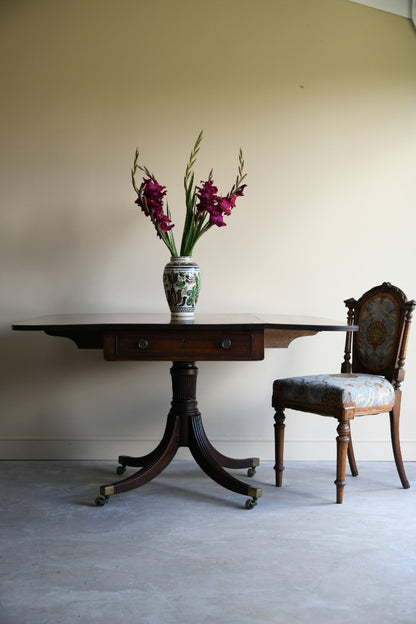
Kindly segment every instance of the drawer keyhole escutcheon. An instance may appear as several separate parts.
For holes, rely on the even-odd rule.
[[[144,350],[142,349],[147,349],[148,345],[149,345],[148,340],[144,338],[140,338],[138,342],[138,348]]]
[[[221,345],[223,349],[230,349],[232,343],[231,339],[227,338],[222,340]]]

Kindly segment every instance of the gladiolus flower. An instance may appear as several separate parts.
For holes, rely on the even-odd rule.
[[[164,242],[173,256],[182,256],[192,255],[193,248],[199,238],[214,225],[221,227],[225,226],[224,216],[229,216],[236,203],[236,198],[242,196],[246,185],[242,183],[245,177],[242,151],[239,152],[239,164],[237,178],[229,193],[224,196],[220,196],[210,173],[207,181],[201,181],[199,186],[194,186],[194,177],[193,168],[202,138],[202,131],[198,136],[188,162],[184,179],[186,202],[186,215],[179,255],[176,248],[174,237],[169,231],[175,226],[171,221],[170,214],[167,204],[165,213],[164,206],[166,187],[159,184],[154,175],[145,167],[138,165],[139,153],[136,149],[134,164],[132,171],[132,182],[137,195],[135,202],[141,209],[145,215],[149,217],[156,228],[157,234]],[[144,171],[147,177],[143,177],[141,185],[137,188],[135,180],[135,176],[138,169]]]
[[[166,194],[166,188],[158,183],[156,179],[144,178],[138,192],[138,197],[135,201],[143,211],[145,215],[150,217],[156,228],[157,233],[160,238],[162,238],[161,232],[165,233],[172,229],[174,225],[171,221],[168,215],[165,214],[163,208],[164,198]]]

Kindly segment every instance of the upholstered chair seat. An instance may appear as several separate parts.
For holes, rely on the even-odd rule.
[[[380,411],[387,411],[393,407],[395,400],[395,393],[392,384],[382,376],[356,373],[325,374],[302,376],[276,380],[273,385],[273,394],[280,396],[283,401],[288,400],[322,409],[323,413],[327,409],[331,410],[335,407],[352,408],[359,408],[372,413]]]
[[[278,379],[273,384],[272,404],[275,409],[275,456],[276,486],[282,486],[285,420],[287,408],[332,417],[338,420],[337,443],[336,502],[342,503],[345,483],[346,463],[348,457],[352,476],[358,475],[353,448],[350,423],[356,416],[389,414],[393,453],[399,477],[404,488],[409,487],[400,449],[399,425],[401,401],[401,385],[404,379],[404,367],[409,330],[413,312],[416,305],[415,300],[408,300],[402,291],[386,282],[365,292],[359,300],[349,299],[345,301],[348,311],[348,324],[358,331],[347,331],[344,360],[339,374],[320,374]]]

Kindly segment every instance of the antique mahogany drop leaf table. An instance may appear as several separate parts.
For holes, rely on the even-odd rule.
[[[14,324],[12,329],[23,331],[44,331],[47,335],[69,338],[81,349],[100,349],[108,361],[171,361],[172,399],[164,434],[161,441],[153,451],[141,457],[120,456],[117,473],[122,476],[127,466],[140,468],[137,472],[117,482],[101,486],[100,494],[95,501],[97,506],[105,505],[111,495],[136,488],[146,483],[162,472],[173,459],[179,446],[189,447],[194,458],[204,472],[223,487],[248,497],[246,508],[254,507],[262,493],[261,489],[248,485],[228,473],[225,468],[237,469],[248,468],[248,476],[253,476],[259,463],[259,458],[234,459],[224,455],[215,449],[206,436],[196,399],[197,361],[240,361],[263,360],[265,348],[287,348],[293,339],[326,331],[355,331],[357,327],[322,318],[256,314],[196,315],[195,320],[188,322],[172,322],[170,316],[161,314],[78,314],[46,316]]]

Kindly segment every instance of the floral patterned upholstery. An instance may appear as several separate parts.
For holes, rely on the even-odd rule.
[[[376,371],[380,371],[388,365],[393,355],[392,350],[394,346],[400,318],[397,301],[387,294],[379,294],[367,302],[360,311],[358,322],[360,328],[357,338],[357,354],[360,361],[366,368]]]
[[[342,374],[325,374],[294,377],[275,380],[273,387],[273,394],[283,402],[287,401],[303,403],[315,406],[338,407],[354,404],[356,408],[386,407],[386,412],[395,402],[395,393],[392,384],[382,376],[365,374],[346,373]]]

